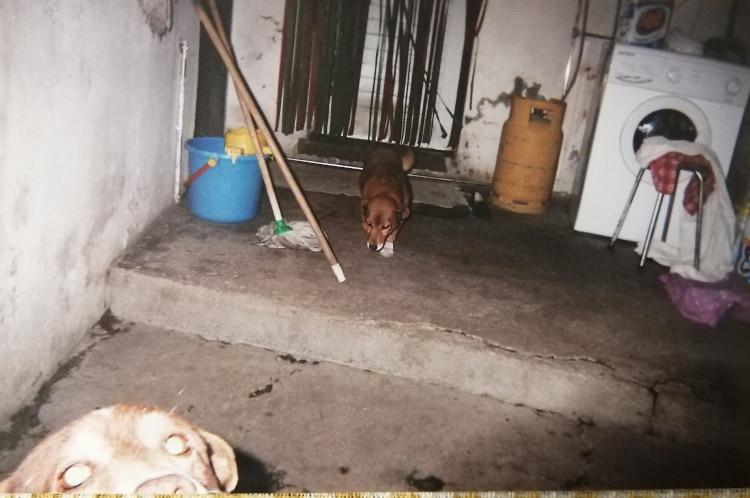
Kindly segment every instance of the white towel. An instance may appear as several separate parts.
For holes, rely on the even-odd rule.
[[[670,271],[692,280],[711,282],[722,280],[733,268],[733,248],[735,216],[725,183],[725,177],[715,152],[705,145],[687,141],[673,141],[660,136],[645,138],[635,156],[642,168],[647,168],[651,161],[671,152],[677,152],[687,155],[701,155],[709,160],[716,180],[714,192],[704,201],[700,255],[700,271],[694,268],[693,261],[696,224],[697,216],[691,216],[683,207],[676,204],[674,209],[679,211],[679,246],[675,247],[659,239],[654,239],[649,249],[648,256],[663,265],[670,267]],[[642,254],[643,243],[639,243],[636,249],[637,254]],[[678,216],[676,211],[671,218]]]

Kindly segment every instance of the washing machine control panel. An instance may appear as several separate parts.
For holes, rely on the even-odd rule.
[[[750,68],[699,57],[665,52],[661,50],[625,45],[616,45],[607,79],[612,83],[632,86],[689,97],[743,107],[747,104],[750,93]]]

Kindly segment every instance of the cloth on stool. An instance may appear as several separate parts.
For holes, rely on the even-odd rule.
[[[711,169],[711,162],[702,155],[695,155],[689,156],[679,152],[671,151],[651,161],[649,166],[656,190],[661,193],[671,195],[676,191],[680,164],[689,163],[692,168],[699,169],[703,177],[704,203],[715,187],[715,177]],[[699,193],[701,188],[700,180],[693,174],[684,190],[683,206],[689,214],[693,215],[697,214]]]
[[[726,187],[718,158],[711,148],[702,144],[679,140],[669,140],[660,136],[653,136],[645,139],[636,154],[636,159],[643,168],[649,167],[653,161],[673,152],[686,156],[703,156],[710,164],[714,179],[714,193],[709,197],[704,199],[702,232],[700,253],[701,257],[700,270],[696,270],[693,266],[696,220],[687,210],[683,209],[673,215],[669,230],[679,230],[679,244],[675,246],[656,238],[652,241],[648,256],[663,265],[670,267],[670,271],[692,280],[711,282],[722,280],[733,268],[733,247],[735,215]],[[642,253],[643,243],[639,243],[636,252]]]

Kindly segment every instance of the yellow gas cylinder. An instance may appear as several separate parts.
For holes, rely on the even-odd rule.
[[[565,110],[565,103],[557,100],[544,101],[514,96],[509,117],[503,126],[493,180],[492,205],[508,211],[530,214],[540,214],[546,211],[553,187],[562,140],[562,123]]]

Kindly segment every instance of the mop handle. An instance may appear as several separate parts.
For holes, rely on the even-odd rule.
[[[268,140],[274,156],[287,182],[317,237],[338,281],[343,282],[345,278],[342,270],[326,238],[287,164],[276,138],[266,123],[263,115],[248,88],[243,85],[237,88],[247,104],[254,120]],[[199,0],[194,0],[194,5],[198,13],[201,22],[233,78],[242,82],[242,77],[237,68],[233,63],[231,56],[222,43],[211,21],[202,7]]]
[[[233,72],[232,79],[240,104],[244,121],[249,132],[254,149],[260,168],[262,176],[272,209],[275,221],[282,221],[282,216],[272,180],[257,134],[256,127],[248,108],[248,104],[242,97],[239,88],[245,83],[242,81],[238,81]],[[236,65],[236,58],[232,52],[229,40],[224,29],[215,0],[211,0],[209,5],[214,21],[214,25],[222,42],[224,49],[232,56],[233,64]]]

